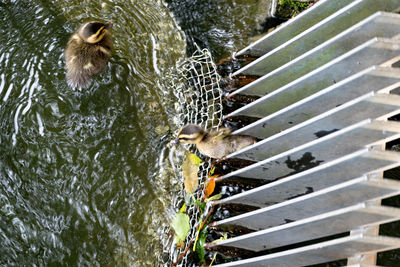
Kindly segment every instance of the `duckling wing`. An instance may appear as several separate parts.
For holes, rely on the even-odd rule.
[[[68,84],[72,87],[86,87],[91,81],[92,77],[102,71],[111,56],[112,41],[110,35],[105,35],[102,41],[97,44],[88,44],[82,41],[76,33],[70,38],[65,51],[65,56],[67,72],[67,78]]]
[[[223,127],[225,128],[221,128],[218,130],[214,131],[210,133],[211,137],[214,141],[215,142],[219,142],[223,139],[229,136],[232,131],[230,130],[232,129],[227,128]]]
[[[232,151],[229,153],[232,153],[242,149],[257,142],[257,139],[251,136],[241,135],[232,135],[230,139],[230,144]]]
[[[73,35],[68,43],[65,53],[66,66],[67,72],[66,76],[68,83],[71,87],[78,87],[76,86],[85,87],[90,81],[90,76],[85,72],[87,72],[84,67],[87,63],[86,51],[87,49],[85,44],[77,39],[77,35]]]

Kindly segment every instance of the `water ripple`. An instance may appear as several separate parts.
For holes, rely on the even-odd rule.
[[[101,1],[30,1],[16,0],[13,5],[0,5],[0,17],[4,17],[4,24],[0,31],[0,128],[0,215],[2,219],[0,226],[0,237],[3,243],[0,265],[38,265],[61,264],[69,266],[84,265],[116,265],[151,266],[160,259],[160,229],[168,224],[165,213],[169,205],[168,176],[158,177],[158,158],[161,151],[161,138],[164,133],[156,133],[154,129],[159,126],[169,129],[169,123],[165,108],[169,93],[168,88],[162,86],[164,73],[174,67],[184,54],[184,45],[182,36],[171,16],[160,1],[129,1],[125,2]],[[114,54],[104,72],[95,78],[91,86],[84,90],[72,90],[66,86],[63,52],[68,37],[84,21],[90,19],[112,20],[115,24],[112,31],[115,42]]]

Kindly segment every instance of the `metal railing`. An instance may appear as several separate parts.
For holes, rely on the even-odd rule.
[[[383,178],[383,172],[400,166],[400,153],[385,150],[385,144],[400,138],[400,123],[389,118],[400,114],[400,96],[395,93],[400,86],[400,69],[395,67],[400,60],[400,14],[396,14],[400,9],[400,0],[321,0],[314,6],[236,54],[259,57],[234,73],[233,77],[243,75],[259,76],[256,80],[231,93],[231,97],[238,95],[259,96],[257,100],[230,113],[225,117],[245,116],[254,117],[256,121],[234,132],[258,137],[263,140],[227,157],[250,160],[256,163],[226,174],[218,179],[223,180],[235,177],[257,179],[270,182],[253,189],[214,202],[215,205],[238,204],[253,206],[256,210],[214,222],[213,226],[240,226],[255,231],[216,242],[209,246],[225,246],[265,253],[253,258],[226,263],[217,266],[304,266],[346,259],[349,265],[374,264],[377,252],[400,248],[400,238],[387,237],[376,234],[381,224],[400,220],[400,209],[380,205],[381,200],[388,197],[400,195],[400,181]],[[269,250],[344,233],[351,233],[346,236],[275,252]]]

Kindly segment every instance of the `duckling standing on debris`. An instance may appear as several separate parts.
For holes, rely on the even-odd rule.
[[[108,30],[113,26],[112,22],[103,23],[96,21],[84,23],[78,31],[71,36],[65,50],[65,55],[67,74],[67,78],[68,84],[72,87],[86,87],[90,82],[93,76],[99,73],[105,66],[111,55],[112,41],[111,35]]]
[[[232,153],[257,142],[257,140],[255,137],[244,135],[231,135],[231,130],[226,128],[221,128],[221,129],[208,132],[196,125],[190,124],[185,126],[179,131],[177,139],[174,139],[176,143],[182,142],[183,143],[196,144],[197,149],[203,154],[209,157],[217,159],[223,158],[228,155]]]

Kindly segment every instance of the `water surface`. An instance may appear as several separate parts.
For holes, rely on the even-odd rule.
[[[170,150],[167,144],[175,130],[173,89],[168,86],[168,75],[186,55],[186,41],[172,14],[162,1],[152,0],[110,1],[17,0],[0,2],[0,16],[3,22],[0,31],[0,241],[0,265],[26,266],[63,265],[155,266],[163,262],[162,244],[169,219],[174,212],[172,204],[180,185],[168,161]],[[197,11],[206,10],[209,16],[203,18],[188,8],[187,3],[177,9],[178,1],[169,1],[172,10],[193,15],[192,25],[198,25],[195,41],[211,49],[217,59],[226,56],[248,43],[252,30],[266,11],[260,9],[262,1],[232,1],[196,3]],[[66,85],[63,52],[69,36],[84,22],[92,18],[114,21],[112,33],[115,44],[113,56],[106,69],[96,77],[90,87],[82,90],[73,90]],[[254,17],[256,2],[259,13]]]
[[[0,211],[0,265],[44,265],[61,263],[65,265],[75,266],[79,264],[96,265],[135,264],[139,266],[158,262],[160,254],[160,232],[167,219],[166,211],[169,207],[170,177],[160,177],[159,160],[170,124],[163,100],[170,93],[163,83],[163,73],[175,67],[175,63],[184,56],[185,46],[183,37],[170,14],[160,1],[139,1],[116,3],[105,1],[24,1],[2,2],[0,6],[0,15],[3,19],[0,36]],[[114,54],[105,71],[97,77],[89,88],[82,90],[70,90],[65,81],[63,50],[70,35],[84,20],[99,18],[113,21],[115,25],[112,31],[115,42]]]

